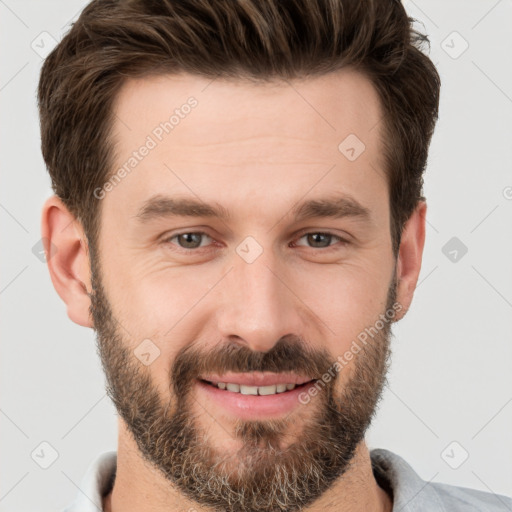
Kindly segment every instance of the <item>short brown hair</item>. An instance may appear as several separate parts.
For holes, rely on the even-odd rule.
[[[413,28],[414,19],[409,18],[400,0],[94,0],[88,4],[70,30],[46,59],[41,70],[38,92],[43,156],[51,177],[53,190],[83,226],[90,246],[95,247],[99,231],[101,204],[92,191],[107,181],[113,170],[113,146],[110,134],[114,119],[112,107],[116,94],[127,78],[156,74],[185,72],[211,78],[219,77],[265,81],[319,76],[349,66],[365,74],[377,91],[385,114],[382,123],[381,136],[389,194],[393,251],[397,256],[403,227],[422,197],[423,178],[430,142],[438,115],[440,78],[434,65],[421,49],[428,38]]]

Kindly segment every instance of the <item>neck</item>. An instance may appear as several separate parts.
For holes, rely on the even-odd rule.
[[[194,510],[198,512],[212,512],[212,509],[201,506],[185,497],[156,470],[143,459],[132,437],[124,428],[120,419],[116,477],[112,492],[104,498],[103,506],[104,512],[166,512],[170,510]],[[307,508],[303,512],[338,512],[342,511],[361,512],[392,512],[392,501],[389,496],[378,484],[373,474],[369,452],[364,440],[358,446],[349,468],[340,479],[333,484],[323,495]]]

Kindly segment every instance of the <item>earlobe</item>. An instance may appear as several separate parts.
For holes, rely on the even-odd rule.
[[[87,239],[79,222],[58,197],[54,195],[47,200],[42,208],[41,230],[46,252],[46,259],[52,282],[57,292],[66,305],[69,318],[74,322],[85,327],[93,327],[92,319],[89,312],[90,302],[89,294],[91,290],[89,258],[88,252]]]
[[[402,309],[396,321],[401,319],[407,312],[411,304],[418,279],[420,273],[425,239],[425,234],[426,212],[427,207],[426,202],[423,200],[418,203],[416,208],[406,223],[402,235],[397,264],[397,301],[402,305]]]

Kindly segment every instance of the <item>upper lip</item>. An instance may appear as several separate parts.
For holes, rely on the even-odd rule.
[[[200,376],[200,379],[215,383],[223,382],[224,383],[235,383],[248,386],[267,386],[281,384],[293,384],[300,385],[313,380],[311,377],[288,373],[253,372],[249,373],[238,373],[230,372],[222,375],[214,374],[207,374]]]

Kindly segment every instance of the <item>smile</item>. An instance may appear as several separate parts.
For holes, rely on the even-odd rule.
[[[264,395],[266,396],[281,393],[295,389],[299,385],[292,383],[282,383],[273,385],[259,386],[252,386],[235,383],[216,382],[203,381],[219,389],[235,393],[239,393],[243,395]],[[302,386],[306,384],[301,384]]]
[[[309,390],[317,381],[311,378],[290,374],[266,374],[254,372],[245,374],[239,373],[233,373],[222,375],[204,375],[196,380],[196,387],[199,399],[207,409],[213,406],[212,412],[222,412],[239,419],[252,420],[263,420],[273,417],[275,418],[290,414],[293,410],[304,406],[300,399],[303,393],[307,394]]]

